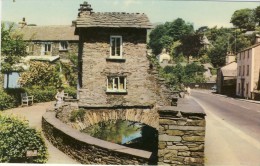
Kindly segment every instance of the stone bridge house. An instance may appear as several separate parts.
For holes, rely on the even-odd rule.
[[[148,59],[146,42],[148,29],[153,27],[146,15],[142,13],[94,12],[89,3],[85,2],[80,5],[78,16],[75,22],[75,34],[79,36],[79,68],[78,107],[85,109],[86,113],[83,126],[90,125],[109,118],[114,119],[120,118],[143,123],[148,125],[158,130],[158,152],[154,155],[158,156],[158,164],[169,165],[203,165],[204,161],[205,113],[193,102],[191,107],[185,100],[183,103],[184,107],[171,107],[172,92],[171,94],[163,79],[159,78],[157,70]],[[129,150],[129,148],[105,143],[101,140],[96,141],[93,138],[83,139],[84,135],[72,131],[55,120],[53,113],[47,113],[43,118],[43,129],[46,137],[55,145],[74,158],[85,164],[149,164],[151,154],[144,151],[133,150]],[[67,141],[68,137],[72,137],[71,141]],[[70,134],[76,134],[72,136],[67,136]],[[193,110],[199,110],[197,113]]]

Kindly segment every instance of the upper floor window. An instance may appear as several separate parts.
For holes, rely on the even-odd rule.
[[[241,52],[239,55],[239,60],[241,60]]]
[[[66,41],[61,41],[59,45],[59,49],[60,51],[64,51],[68,50],[68,42]]]
[[[241,66],[239,66],[239,76],[241,76]]]
[[[51,43],[44,43],[42,46],[42,55],[51,55],[52,50],[52,46]]]
[[[247,76],[249,76],[249,65],[247,65]]]
[[[250,51],[248,51],[247,57],[249,60],[250,52]]]
[[[122,58],[122,36],[110,36],[110,58]]]
[[[107,77],[107,92],[126,92],[126,77],[124,76],[118,76],[114,77]]]
[[[243,66],[243,77],[245,74],[245,66]]]

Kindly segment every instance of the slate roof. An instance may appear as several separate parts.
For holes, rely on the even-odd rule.
[[[23,39],[25,40],[48,41],[60,41],[64,40],[68,41],[78,41],[79,39],[79,37],[75,35],[74,34],[75,29],[76,28],[69,25],[67,26],[27,26],[23,27],[20,31],[23,35]]]
[[[232,62],[230,63],[225,66],[221,68],[222,73],[224,77],[236,77],[237,75],[237,63],[236,62]]]
[[[98,12],[96,13],[92,13],[88,15],[84,15],[83,17],[78,17],[76,21],[76,27],[107,27],[120,28],[124,27],[139,28],[144,28],[149,29],[153,27],[145,13],[135,13],[115,12],[106,12],[102,13]]]

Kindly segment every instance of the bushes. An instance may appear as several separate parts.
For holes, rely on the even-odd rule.
[[[16,107],[20,105],[21,103],[21,93],[23,93],[27,92],[28,95],[33,95],[34,97],[34,103],[46,102],[53,101],[55,100],[55,96],[57,92],[57,88],[53,87],[44,87],[44,89],[38,86],[34,86],[30,88],[22,88],[12,89],[0,90],[0,110],[4,110]],[[65,93],[67,93],[74,98],[77,96],[76,89],[72,87],[66,87],[64,90]]]
[[[27,122],[17,119],[19,118],[11,117],[6,117],[2,115],[0,115],[0,161],[1,163],[5,162],[12,163],[26,163],[30,162],[35,163],[45,163],[47,160],[47,149],[44,141],[40,133],[41,132],[38,132],[34,129],[30,128]],[[28,158],[25,153],[29,150],[36,150],[38,155],[32,158]]]
[[[56,92],[57,91],[55,87],[45,87],[45,89],[43,89],[39,87],[33,86],[35,87],[30,88],[26,88],[26,93],[27,91],[28,95],[33,95],[34,97],[34,102],[37,103],[42,102],[46,102],[55,100],[55,96]]]
[[[0,110],[3,110],[15,107],[16,106],[15,103],[16,101],[14,97],[12,97],[6,93],[4,91],[0,90]]]

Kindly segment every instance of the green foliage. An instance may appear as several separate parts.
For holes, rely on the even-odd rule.
[[[165,48],[168,50],[166,51],[170,51],[172,44],[177,41],[181,39],[182,37],[193,33],[194,31],[193,25],[190,24],[185,22],[183,19],[179,18],[178,18],[172,22],[166,22],[166,23],[162,25],[158,25],[150,34],[150,38],[149,45],[155,55],[159,55],[157,54],[161,53],[162,49]]]
[[[19,81],[22,87],[23,86],[25,87],[36,86],[34,85],[43,87],[48,86],[54,86],[58,87],[62,85],[62,82],[61,77],[59,71],[59,67],[49,63],[36,61],[31,61],[29,70],[22,73]]]
[[[236,27],[240,28],[242,31],[242,29],[247,30],[254,30],[256,25],[255,20],[254,10],[250,9],[246,9],[248,8],[244,9],[236,10],[233,14],[231,18],[231,21],[230,22]]]
[[[204,54],[204,56],[203,54],[199,60],[199,62],[203,64],[211,62],[211,61],[208,55],[206,54]]]
[[[204,67],[195,63],[192,63],[185,66],[182,66],[179,62],[175,67],[171,66],[167,66],[163,69],[164,73],[163,76],[170,84],[172,88],[172,89],[179,90],[181,89],[181,85],[187,83],[202,83],[206,81],[203,75],[203,74],[205,71]]]
[[[53,101],[55,100],[55,96],[57,92],[57,88],[52,86],[47,86],[43,88],[38,86],[33,86],[29,88],[20,88],[12,89],[0,90],[0,110],[4,110],[16,107],[20,105],[21,103],[21,93],[27,92],[28,95],[33,95],[34,97],[34,103],[46,102]],[[78,97],[77,96],[77,93],[75,88],[71,87],[66,87],[64,90],[65,93],[67,93],[74,98]]]
[[[43,89],[42,87],[36,86],[32,86],[34,87],[26,88],[25,89],[28,94],[29,95],[33,95],[34,97],[34,102],[37,103],[44,102],[53,101],[55,100],[55,96],[57,92],[57,88],[50,86],[51,87],[46,87]]]
[[[200,51],[203,47],[203,45],[201,41],[202,37],[202,35],[198,34],[188,34],[190,35],[183,36],[181,39],[181,43],[182,43],[180,47],[179,46],[179,51],[180,51],[185,55],[188,57],[190,56],[195,57],[199,56]]]
[[[43,139],[40,132],[37,132],[36,130],[29,127],[28,122],[26,122],[14,117],[8,117],[1,115],[0,116],[0,162],[3,163],[45,163],[47,160],[47,148]],[[26,152],[29,150],[37,150],[37,156],[31,158],[31,159],[26,156]]]
[[[255,19],[255,21],[259,27],[260,25],[260,6],[258,6],[254,11]]]
[[[62,69],[62,73],[64,74],[66,81],[70,84],[68,85],[72,86],[76,87],[77,83],[77,79],[78,75],[77,76],[78,68],[78,59],[77,55],[70,55],[69,57],[70,61],[68,62],[60,62]]]
[[[73,110],[70,115],[70,118],[69,118],[71,122],[75,122],[77,119],[83,121],[84,121],[84,117],[86,112],[84,109],[80,109],[78,110]]]
[[[1,26],[1,56],[2,54],[1,71],[3,73],[8,73],[14,71],[20,71],[23,69],[15,64],[19,63],[22,57],[26,56],[26,44],[24,41],[23,42],[22,35],[15,31],[14,28],[13,24],[6,28],[6,25],[2,23]]]
[[[4,110],[15,107],[16,106],[15,103],[16,101],[14,97],[13,99],[13,97],[9,95],[5,92],[2,90],[0,90],[0,110]]]
[[[74,98],[77,98],[77,92],[76,88],[72,87],[65,87],[64,92],[67,93],[68,93],[68,95]]]

